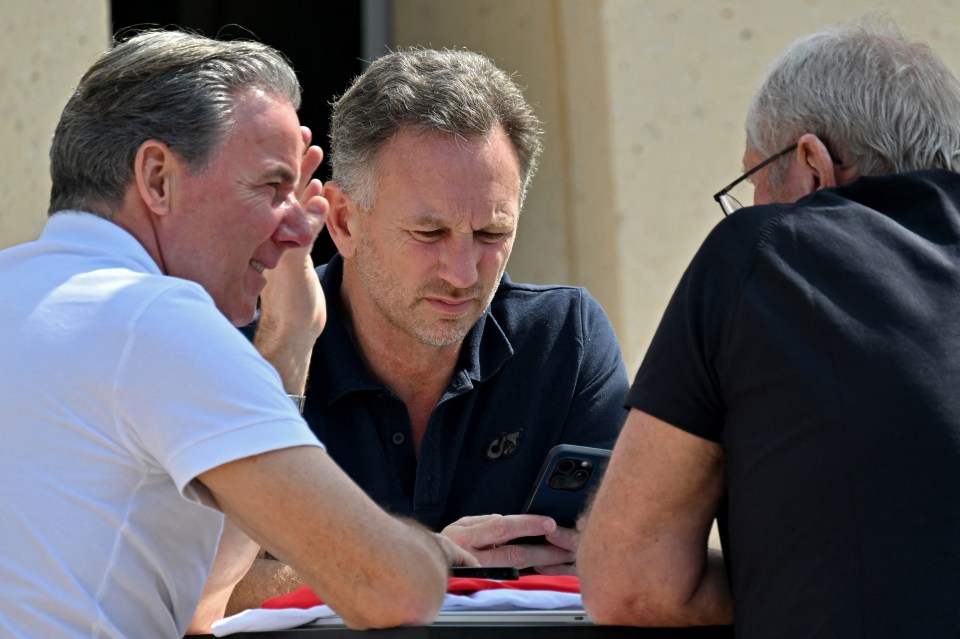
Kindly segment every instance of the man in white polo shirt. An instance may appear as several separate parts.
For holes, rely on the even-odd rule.
[[[269,268],[301,268],[327,210],[319,182],[309,180],[323,156],[298,121],[299,87],[292,70],[279,53],[257,43],[217,41],[184,33],[153,31],[136,36],[107,51],[83,77],[60,117],[51,150],[52,189],[49,221],[38,241],[0,251],[0,429],[0,499],[5,511],[0,540],[0,635],[19,637],[175,637],[209,628],[261,545],[295,567],[348,624],[360,628],[428,622],[440,608],[449,565],[471,560],[444,538],[386,515],[334,465],[287,396],[302,392],[303,378],[278,346],[258,344],[277,370],[232,327],[251,321]],[[320,309],[305,332],[316,338],[325,320]]]

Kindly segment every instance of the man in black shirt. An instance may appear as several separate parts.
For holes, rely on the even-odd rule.
[[[709,235],[679,284],[629,394],[630,414],[590,516],[579,557],[586,608],[598,622],[643,625],[690,625],[734,622],[738,637],[803,637],[958,636],[960,628],[960,500],[960,258],[960,124],[960,84],[928,46],[907,41],[893,28],[865,25],[825,31],[798,40],[778,59],[752,102],[746,121],[745,175],[755,184],[754,206],[742,210],[724,188],[716,197],[728,216]],[[715,513],[719,518],[724,556],[708,551],[707,536]]]

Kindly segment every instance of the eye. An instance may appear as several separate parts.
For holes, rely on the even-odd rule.
[[[272,199],[275,204],[282,202],[287,199],[293,190],[290,183],[280,180],[282,181],[273,181],[265,183],[263,186],[270,189]]]
[[[420,241],[427,242],[432,242],[438,240],[443,236],[445,231],[442,229],[434,229],[432,230],[412,230],[411,233],[414,237]]]
[[[481,241],[488,243],[495,243],[503,240],[508,234],[504,232],[482,231],[475,233]]]

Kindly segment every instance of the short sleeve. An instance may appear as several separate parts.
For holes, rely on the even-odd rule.
[[[228,462],[277,449],[304,445],[321,446],[285,394],[278,374],[243,335],[224,318],[202,287],[185,282],[173,285],[151,299],[132,317],[115,384],[117,430],[128,437],[129,446],[146,462],[156,464],[168,472],[181,492],[198,475]]]
[[[749,274],[756,247],[755,216],[738,214],[723,221],[709,234],[683,275],[668,305],[627,397],[628,406],[641,410],[694,435],[716,442],[721,439],[725,406],[722,379],[729,332],[740,292]]]

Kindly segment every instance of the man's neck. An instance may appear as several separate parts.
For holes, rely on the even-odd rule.
[[[422,344],[397,327],[387,322],[363,295],[352,295],[346,274],[340,292],[341,316],[344,326],[351,335],[368,372],[401,399],[407,407],[417,449],[433,410],[452,378],[462,345],[462,341],[442,348]]]

